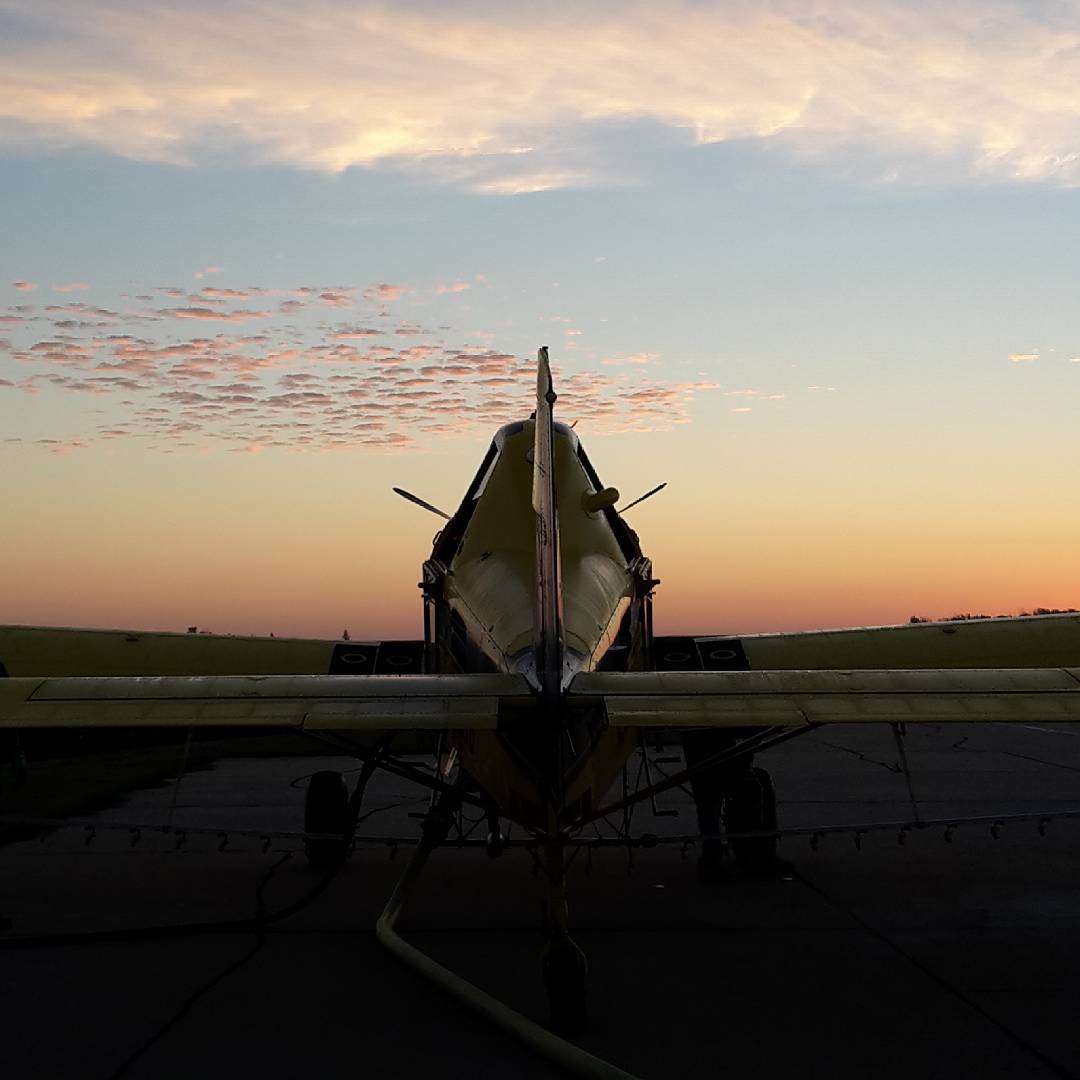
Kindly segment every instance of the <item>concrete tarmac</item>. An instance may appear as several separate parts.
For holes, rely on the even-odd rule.
[[[904,832],[832,833],[786,838],[780,847],[793,872],[767,881],[732,872],[717,883],[697,882],[695,849],[675,845],[582,854],[571,869],[571,913],[575,936],[590,958],[590,1025],[581,1045],[640,1077],[1017,1078],[1080,1077],[1080,817],[1005,824],[994,839],[988,823]],[[265,1080],[352,1071],[375,1077],[557,1077],[561,1073],[400,965],[374,941],[373,926],[408,855],[387,846],[364,846],[311,905],[257,937],[249,932],[11,949],[0,951],[0,1061],[8,1080],[253,1076]],[[132,792],[98,815],[94,837],[79,823],[0,850],[0,913],[13,921],[7,937],[241,919],[252,915],[260,881],[267,909],[278,908],[307,893],[318,880],[291,842],[243,836],[189,833],[184,845],[151,827],[292,830],[301,827],[304,776],[320,768],[354,768],[349,758],[231,758],[165,786]],[[448,849],[435,854],[400,928],[406,939],[522,1012],[542,1022],[546,1007],[539,978],[539,889],[527,852],[514,848],[493,862],[481,851]],[[909,729],[907,744],[918,811],[923,818],[1080,811],[1080,731],[1070,728],[953,726]],[[890,730],[833,727],[759,756],[776,781],[783,827],[903,821],[913,814]],[[363,834],[415,837],[426,797],[401,781],[379,775],[369,790]],[[677,818],[635,811],[637,828],[667,835],[694,831],[693,806],[676,790],[658,801]]]

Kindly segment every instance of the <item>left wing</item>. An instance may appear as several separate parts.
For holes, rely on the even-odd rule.
[[[841,723],[1080,721],[1080,667],[1056,668],[971,669],[714,671],[581,673],[570,686],[570,701],[602,705],[609,724],[618,727],[735,727]]]
[[[422,671],[423,641],[354,642],[350,641],[183,633],[20,626],[0,626],[0,676],[202,676],[223,675],[418,674]]]
[[[523,675],[485,674],[475,675],[377,676],[276,676],[37,678],[21,677],[0,679],[0,728],[254,726],[276,726],[315,730],[475,730],[496,728],[501,706],[521,707],[534,701]]]

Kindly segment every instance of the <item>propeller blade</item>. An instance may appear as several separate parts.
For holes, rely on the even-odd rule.
[[[446,520],[450,520],[450,515],[415,495],[403,489],[394,486],[392,490],[400,496],[409,501],[441,517]]]
[[[655,487],[617,512],[621,514],[644,501],[660,491],[667,486],[667,481]]]

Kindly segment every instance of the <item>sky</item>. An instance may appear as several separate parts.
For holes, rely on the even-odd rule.
[[[4,511],[0,622],[322,636],[419,637],[419,574],[438,520],[391,494],[396,484],[452,511],[498,426],[530,412],[536,347],[550,346],[561,418],[575,427],[602,479],[631,499],[663,481],[669,487],[627,514],[655,565],[658,632],[737,633],[903,622],[912,617],[1080,606],[1080,201],[1080,3],[884,2],[339,3],[0,1],[0,497]]]

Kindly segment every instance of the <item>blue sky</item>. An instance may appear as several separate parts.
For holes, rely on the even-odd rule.
[[[378,521],[386,482],[409,474],[433,501],[451,504],[498,420],[528,410],[528,358],[548,343],[564,400],[604,477],[633,491],[670,479],[663,510],[641,508],[680,620],[697,628],[720,609],[745,629],[892,620],[923,609],[1080,604],[1080,577],[1062,542],[1080,526],[1074,487],[1080,346],[1080,92],[1080,14],[1076,5],[636,4],[505,8],[497,21],[480,6],[77,4],[0,5],[0,401],[8,504],[26,508],[92,488],[98,505],[163,498],[147,477],[168,475],[172,500],[197,515],[192,492],[225,483],[272,492],[277,477],[333,492],[347,475]],[[162,623],[186,618],[180,608],[111,604],[104,589],[64,615],[62,579],[28,577],[8,618]],[[747,543],[737,583],[701,585],[708,545],[738,529]],[[406,542],[408,562],[379,546],[405,599],[427,539],[425,521]],[[220,611],[236,630],[264,624],[255,589]],[[104,530],[95,564],[106,582],[118,534]],[[920,549],[899,574],[866,555]],[[29,522],[17,550],[30,559],[41,538]],[[315,609],[296,616],[299,629],[327,631]],[[185,472],[149,465],[160,455],[180,455]],[[974,546],[992,554],[968,578]]]

